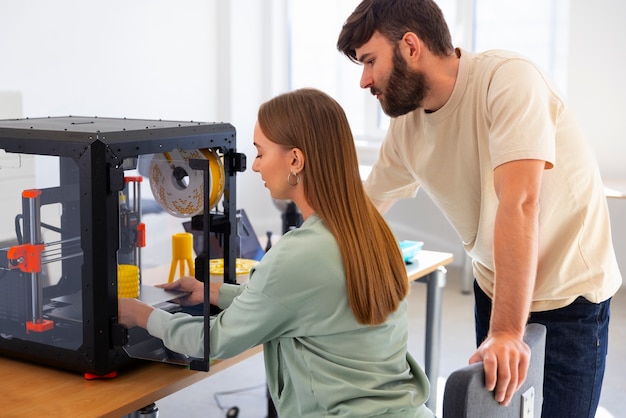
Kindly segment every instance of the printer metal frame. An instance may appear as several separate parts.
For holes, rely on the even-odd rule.
[[[2,305],[9,303],[0,283],[0,354],[47,365],[98,376],[110,374],[132,362],[121,347],[126,343],[127,331],[117,320],[117,254],[120,242],[119,219],[119,193],[124,187],[124,172],[136,168],[138,156],[167,152],[177,149],[190,150],[208,148],[219,150],[223,158],[225,181],[221,212],[216,211],[195,216],[203,218],[204,251],[195,258],[195,277],[204,282],[207,301],[209,289],[209,232],[223,233],[224,257],[224,282],[235,283],[235,262],[237,254],[236,173],[245,170],[245,155],[236,152],[236,131],[232,125],[225,123],[190,122],[113,118],[64,116],[58,117],[0,120],[0,148],[7,153],[59,156],[60,186],[42,191],[40,204],[63,202],[60,231],[66,239],[72,236],[80,237],[81,256],[62,259],[62,279],[51,289],[45,289],[44,299],[79,290],[82,301],[82,340],[78,349],[48,344],[45,338],[23,338],[3,332]],[[205,334],[205,358],[192,361],[190,368],[198,370],[209,370],[209,334]],[[189,160],[191,168],[204,170],[205,197],[211,181],[207,160]],[[203,313],[208,326],[209,309],[207,303]],[[24,222],[24,237],[28,234],[29,223]],[[17,303],[29,303],[27,298],[19,299]],[[208,196],[203,207],[208,208]]]

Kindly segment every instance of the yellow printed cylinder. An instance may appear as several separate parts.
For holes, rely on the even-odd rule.
[[[185,260],[192,257],[193,243],[193,234],[185,232],[183,233],[177,233],[172,235],[172,258],[178,260]]]
[[[193,235],[190,233],[184,232],[186,233],[177,233],[172,235],[172,260],[168,282],[172,282],[174,278],[177,265],[179,268],[180,277],[185,275],[184,265],[187,264],[189,276],[194,276],[195,273],[193,259]]]
[[[140,290],[139,277],[139,270],[138,266],[126,264],[118,265],[118,298],[135,298],[139,297]]]

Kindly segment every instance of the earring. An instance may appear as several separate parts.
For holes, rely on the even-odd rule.
[[[298,185],[300,181],[300,178],[298,174],[292,171],[288,174],[287,181],[289,185],[294,186],[294,187]],[[293,182],[292,177],[295,177],[295,183]]]

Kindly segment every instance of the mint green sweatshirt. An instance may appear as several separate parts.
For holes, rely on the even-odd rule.
[[[248,285],[222,285],[219,294],[219,306],[225,310],[210,321],[210,357],[220,359],[231,357],[259,344],[263,344],[267,383],[279,415],[284,418],[300,417],[433,417],[433,413],[424,405],[429,395],[429,384],[423,371],[407,351],[408,326],[405,300],[383,325],[371,326],[357,323],[348,301],[344,269],[336,240],[318,217],[314,215],[306,220],[301,227],[283,236],[252,271]],[[170,350],[202,358],[204,331],[202,317],[194,317],[181,313],[172,314],[156,309],[148,319],[148,332],[161,339]]]

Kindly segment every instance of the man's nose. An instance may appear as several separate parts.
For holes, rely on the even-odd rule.
[[[372,79],[370,71],[365,67],[363,69],[361,78],[360,83],[360,87],[364,89],[369,88],[373,85],[373,79]]]

